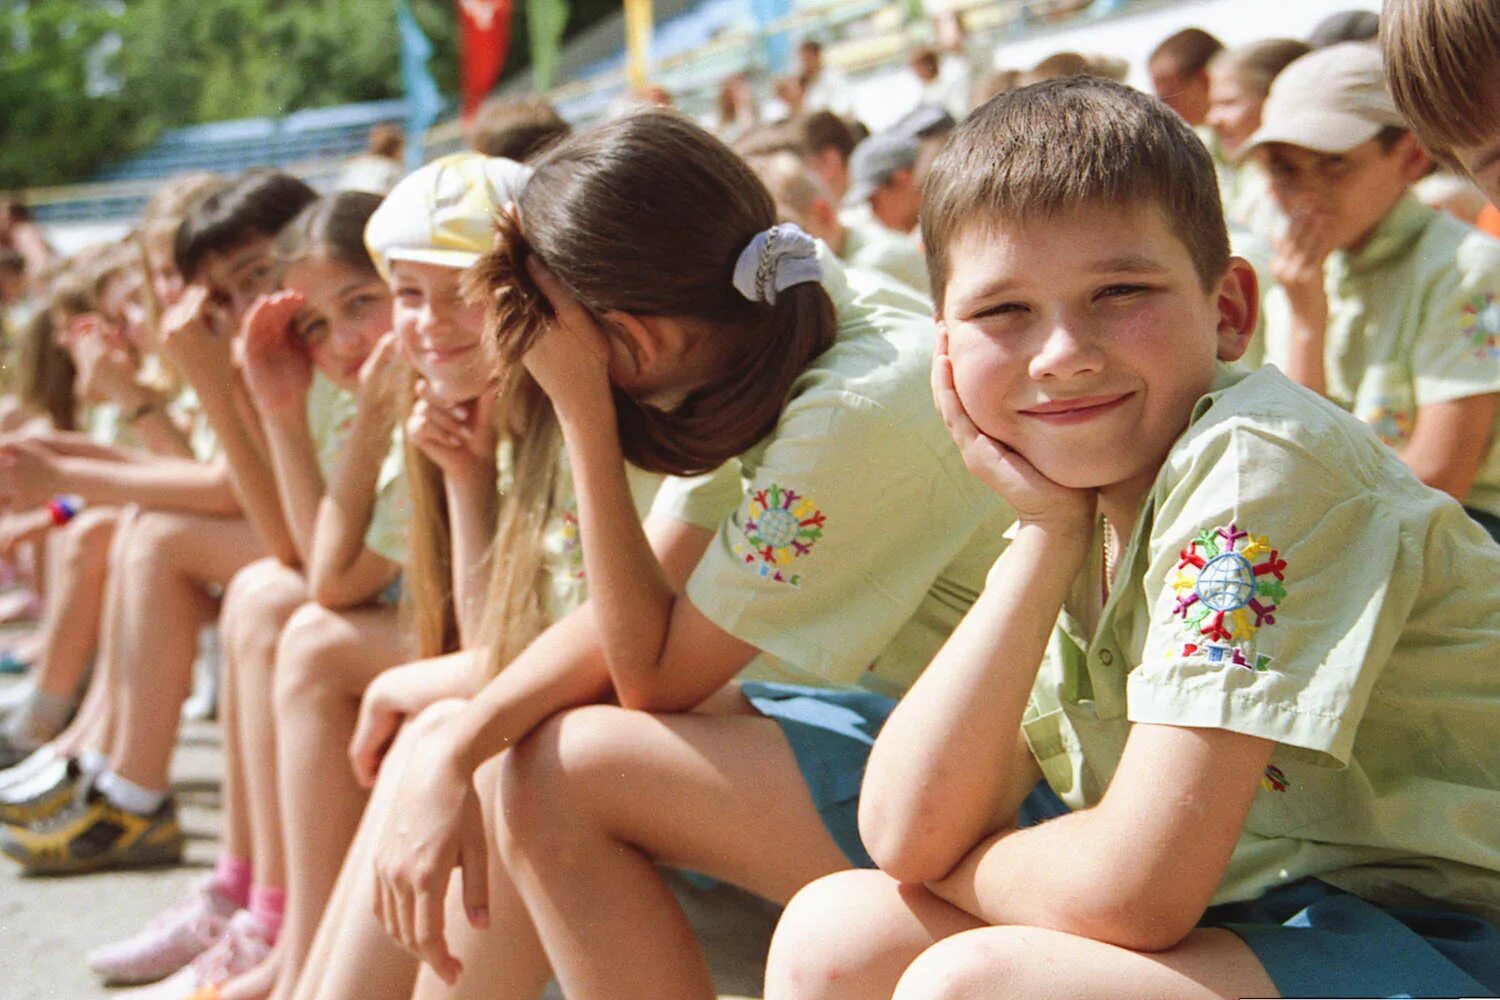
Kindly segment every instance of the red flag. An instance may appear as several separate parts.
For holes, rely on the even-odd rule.
[[[461,75],[462,115],[467,120],[471,117],[501,73],[508,49],[513,5],[511,0],[456,0],[461,31]]]

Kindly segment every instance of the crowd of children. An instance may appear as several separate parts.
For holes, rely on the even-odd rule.
[[[929,101],[874,136],[840,115],[838,77],[804,46],[799,115],[767,127],[726,100],[719,135],[669,110],[639,109],[576,132],[540,99],[485,107],[463,152],[366,191],[320,193],[280,171],[170,179],[125,239],[57,261],[18,205],[0,241],[8,361],[0,420],[0,547],[16,620],[35,619],[4,664],[29,672],[0,709],[0,851],[31,875],[177,863],[185,846],[168,772],[203,628],[216,622],[225,814],[217,866],[149,924],[82,957],[103,981],[150,1000],[534,997],[554,978],[568,997],[712,997],[707,961],[663,870],[694,872],[787,904],[767,961],[767,998],[1500,996],[1500,507],[1500,242],[1417,194],[1437,168],[1500,198],[1499,15],[1484,0],[1389,0],[1383,17],[1333,18],[1306,41],[1279,37],[1228,49],[1197,28],[1167,38],[1149,60],[1156,98],[1065,52],[971,106],[932,49],[913,55]]]

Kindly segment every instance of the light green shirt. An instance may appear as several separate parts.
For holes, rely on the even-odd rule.
[[[1120,760],[1132,722],[1218,729],[1270,739],[1278,744],[1213,902],[1253,899],[1281,884],[1311,875],[1388,907],[1429,902],[1500,918],[1500,550],[1449,496],[1427,488],[1366,426],[1269,368],[1247,375],[1222,370],[1157,475],[1102,611],[1100,558],[1096,557],[1077,581],[1044,658],[1022,726],[1049,784],[1074,809],[1098,804]],[[1171,788],[1163,784],[1163,808],[1170,808]]]
[[[840,258],[847,266],[878,271],[930,297],[930,283],[925,259],[913,238],[893,232],[872,219],[847,226],[844,246]]]
[[[374,507],[364,540],[366,548],[396,563],[403,563],[407,554],[407,529],[411,514],[404,478],[404,455],[399,429],[392,431],[390,444],[378,472]],[[345,440],[353,422],[358,404],[354,394],[339,388],[320,374],[315,374],[307,402],[310,434],[313,442],[319,467],[326,483],[330,481],[344,450]]]
[[[968,472],[930,398],[929,371],[934,332],[929,303],[914,292],[870,272],[847,271],[822,247],[823,282],[839,314],[837,340],[795,381],[777,426],[770,436],[711,476],[666,481],[652,510],[716,531],[714,538],[687,585],[687,597],[717,626],[764,651],[744,676],[827,687],[859,684],[898,697],[924,668],[981,590],[987,568],[997,556],[1012,513]]]
[[[1408,442],[1420,407],[1500,391],[1500,242],[1406,196],[1394,207],[1358,254],[1335,252],[1325,266],[1329,311],[1325,350],[1326,385],[1328,397],[1374,427],[1380,438],[1399,450]],[[1490,446],[1464,503],[1500,517],[1500,418],[1488,431]],[[1284,293],[1278,286],[1266,298],[1266,361],[1284,366],[1290,351],[1291,317]]]

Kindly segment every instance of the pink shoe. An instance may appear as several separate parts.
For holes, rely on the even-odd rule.
[[[265,959],[272,948],[267,932],[258,919],[245,910],[240,910],[230,918],[226,929],[216,942],[188,965],[158,983],[116,995],[123,1000],[184,1000],[200,990],[221,985],[253,968]]]
[[[149,925],[129,938],[96,949],[87,956],[88,966],[109,985],[134,985],[153,982],[178,971],[213,946],[226,932],[237,905],[220,891],[210,875],[196,882],[188,894],[152,920]]]

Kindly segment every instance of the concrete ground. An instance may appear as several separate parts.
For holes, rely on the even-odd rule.
[[[100,986],[83,964],[82,957],[90,948],[135,930],[179,896],[191,882],[214,864],[220,817],[220,784],[223,762],[217,727],[212,722],[185,723],[173,767],[173,780],[189,842],[185,863],[178,868],[43,879],[21,878],[15,866],[0,857],[0,997],[4,1000],[104,1000],[119,993]],[[727,887],[705,892],[679,883],[677,891],[705,943],[723,997],[759,997],[762,965],[777,911],[769,903]],[[16,681],[0,678],[0,691]],[[561,997],[554,986],[547,997]]]

